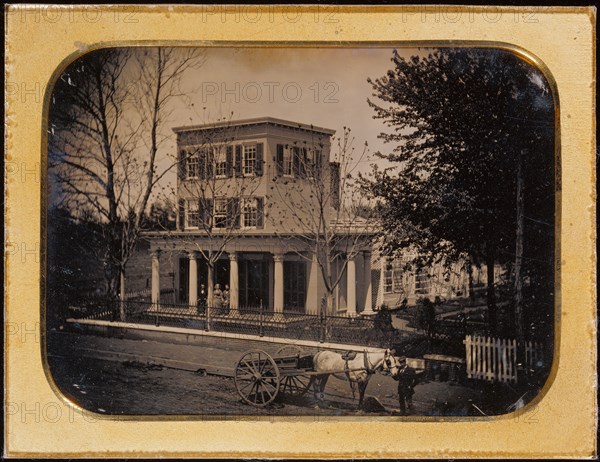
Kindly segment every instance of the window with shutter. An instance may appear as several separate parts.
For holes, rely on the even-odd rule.
[[[300,177],[301,165],[300,149],[298,147],[294,146],[290,148],[291,152],[291,159],[293,164],[292,167],[292,174],[295,176]]]
[[[200,168],[200,163],[198,153],[196,152],[185,151],[186,177],[189,179],[195,179],[199,178]]]
[[[292,164],[293,150],[292,148],[286,145],[283,152],[282,169],[282,175],[287,176],[292,176],[293,172]]]
[[[232,177],[233,175],[233,147],[232,145],[228,145],[227,147],[226,145],[226,176],[228,177]]]
[[[195,200],[188,200],[187,203],[186,211],[185,228],[199,228],[199,203]]]
[[[199,226],[206,227],[210,227],[212,222],[212,199],[204,198],[200,198],[197,203],[199,204]]]
[[[235,198],[230,198],[227,203],[227,228],[235,228],[233,229],[239,228],[240,219],[239,214],[239,199]]]
[[[257,202],[256,198],[244,198],[242,201],[242,224],[244,228],[257,228]]]
[[[256,148],[256,156],[254,172],[257,176],[262,176],[263,172],[263,143],[257,143]]]
[[[209,179],[213,177],[213,173],[214,159],[213,154],[211,148],[201,148],[197,150],[197,156],[199,157],[200,169],[200,173],[199,177],[202,179]]]
[[[278,143],[277,148],[275,161],[276,163],[276,172],[278,176],[282,176],[284,173],[284,145]]]
[[[242,145],[236,145],[235,148],[235,176],[239,177],[242,176]]]
[[[220,146],[213,149],[213,153],[215,160],[215,169],[217,178],[226,178],[228,175],[228,169],[227,158],[224,146]]]
[[[244,145],[243,148],[243,172],[244,176],[252,176],[255,174],[257,155],[257,145]]]
[[[321,150],[317,149],[311,149],[311,176],[318,179],[322,177],[322,155]]]
[[[180,149],[178,155],[178,179],[181,180],[185,179],[186,167],[186,156],[185,158],[186,153],[184,149]]]
[[[225,228],[228,223],[228,200],[224,198],[218,198],[220,199],[215,199],[214,204],[214,222],[213,226],[216,228]]]

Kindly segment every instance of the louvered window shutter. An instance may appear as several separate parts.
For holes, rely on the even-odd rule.
[[[284,167],[284,145],[280,144],[277,145],[276,160],[275,158],[276,164],[276,172],[278,176],[282,176],[283,175]]]
[[[262,176],[263,172],[263,156],[264,158],[263,151],[263,143],[258,143],[256,146],[256,155],[255,170],[255,174],[258,176]]]
[[[178,159],[178,178],[180,181],[184,179],[185,179],[186,174],[186,152],[183,148],[179,150]]]
[[[229,145],[226,148],[226,173],[227,177],[232,177],[233,175],[233,146]]]
[[[235,176],[239,177],[242,176],[242,145],[236,145],[235,148]]]
[[[210,149],[205,150],[204,155],[205,159],[206,159],[205,163],[206,167],[206,179],[212,179],[214,174],[214,167],[216,159],[215,155],[212,149],[208,148]]]

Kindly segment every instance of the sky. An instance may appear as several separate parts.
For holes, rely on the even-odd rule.
[[[382,130],[387,130],[382,121],[373,119],[374,111],[367,105],[367,98],[372,97],[372,86],[366,81],[369,77],[374,80],[383,76],[392,68],[393,49],[388,47],[349,48],[339,47],[207,47],[203,49],[203,65],[187,70],[179,83],[179,93],[183,96],[171,99],[167,110],[169,114],[160,130],[163,135],[167,135],[167,142],[160,146],[157,156],[157,173],[168,172],[153,191],[153,200],[162,200],[159,196],[171,195],[176,182],[176,171],[173,167],[177,148],[174,127],[208,124],[224,119],[229,121],[265,117],[272,117],[335,130],[335,136],[341,136],[347,126],[353,135],[354,160],[350,160],[353,174],[370,172],[372,162],[384,162],[373,155],[376,151],[389,152],[394,147],[384,145],[378,137]],[[143,91],[133,67],[123,73],[125,89],[130,96],[125,114],[139,104],[135,91]],[[425,51],[414,48],[402,48],[400,54],[408,57]],[[146,155],[145,145],[139,144],[140,158]],[[62,197],[58,190],[52,189],[55,200],[60,201]],[[332,159],[335,154],[337,142],[332,142]],[[363,154],[368,143],[367,156]]]
[[[373,119],[374,111],[367,105],[367,100],[372,94],[372,87],[367,81],[368,77],[375,79],[384,75],[392,66],[391,60],[393,49],[387,48],[270,48],[206,48],[206,60],[203,66],[188,73],[181,83],[181,91],[190,97],[188,101],[178,100],[169,123],[171,127],[209,123],[223,117],[234,120],[267,116],[334,129],[337,135],[342,135],[344,127],[349,127],[355,139],[354,144],[355,150],[361,152],[366,141],[371,154],[379,150],[392,150],[378,139],[378,134],[385,128],[380,120]],[[370,170],[368,159],[363,158],[355,171],[366,172]],[[402,49],[401,54],[409,56],[417,53],[417,49]],[[175,137],[169,148],[175,149]]]

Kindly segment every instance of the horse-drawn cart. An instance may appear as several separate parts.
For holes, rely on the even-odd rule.
[[[275,400],[280,392],[290,396],[301,396],[307,392],[311,385],[313,378],[317,374],[313,369],[313,355],[304,355],[300,349],[294,346],[284,346],[273,355],[258,349],[245,352],[236,365],[234,378],[237,392],[245,402],[254,406],[265,406]]]
[[[245,352],[236,365],[234,377],[236,389],[243,401],[254,406],[265,406],[275,400],[281,393],[297,397],[305,394],[315,381],[315,396],[322,400],[325,384],[329,376],[332,375],[347,379],[351,385],[358,382],[360,395],[359,405],[362,404],[365,389],[371,375],[376,371],[391,374],[396,372],[396,362],[389,349],[375,353],[366,351],[358,357],[356,353],[343,355],[328,351],[322,351],[314,355],[304,354],[297,346],[287,345],[280,349],[273,355],[258,349]]]

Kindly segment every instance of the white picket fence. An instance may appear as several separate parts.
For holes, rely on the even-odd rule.
[[[468,378],[478,379],[495,382],[517,383],[517,341],[513,339],[505,339],[467,335],[464,342],[466,351],[466,370]],[[540,343],[527,342],[525,350],[526,367],[531,368],[537,368],[543,360],[543,347]]]

